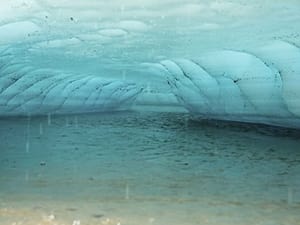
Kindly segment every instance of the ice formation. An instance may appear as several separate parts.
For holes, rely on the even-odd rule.
[[[281,41],[274,41],[274,42],[262,48],[257,48],[250,52],[227,50],[216,51],[205,54],[194,59],[186,59],[164,60],[154,66],[161,69],[162,73],[166,75],[168,82],[177,98],[189,111],[204,118],[226,120],[263,123],[298,128],[300,127],[300,50],[296,45]]]
[[[90,75],[77,75],[46,69],[36,69],[27,66],[22,63],[14,62],[12,54],[4,52],[0,57],[0,116],[23,115],[63,114],[71,113],[94,112],[113,111],[124,110],[128,109],[142,90],[133,84],[117,80],[106,80],[98,76]]]
[[[300,63],[299,49],[300,43],[300,5],[298,0],[282,1],[238,0],[234,1],[220,0],[216,1],[206,0],[201,1],[187,0],[113,0],[109,1],[89,0],[79,0],[71,2],[67,0],[15,0],[13,1],[0,1],[0,49],[7,48],[14,49],[11,58],[1,54],[0,89],[0,115],[4,115],[84,112],[89,111],[118,110],[130,107],[134,101],[135,109],[185,110],[205,118],[264,123],[299,128],[300,109],[299,105]],[[97,86],[101,92],[97,97],[97,91],[90,93]],[[21,78],[13,83],[12,77]]]

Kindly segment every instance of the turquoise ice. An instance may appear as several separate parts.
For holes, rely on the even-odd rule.
[[[162,2],[157,0],[125,1],[114,0],[109,2],[92,0],[75,2],[26,0],[0,3],[0,43],[1,47],[0,64],[0,115],[67,114],[71,113],[127,110],[136,109],[166,111],[187,111],[201,118],[260,123],[299,128],[300,104],[300,62],[299,38],[300,22],[300,5],[296,0],[285,2],[263,1],[212,1],[170,0]]]

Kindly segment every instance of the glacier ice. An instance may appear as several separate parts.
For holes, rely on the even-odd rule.
[[[90,1],[78,0],[71,3],[67,0],[15,0],[13,1],[0,1],[0,49],[11,49],[1,54],[0,89],[0,115],[13,115],[84,112],[89,111],[118,110],[132,108],[137,109],[174,110],[187,111],[204,118],[262,123],[299,128],[299,103],[300,65],[299,61],[300,29],[300,5],[298,0],[285,1],[259,0],[248,1],[244,0],[229,1],[225,0],[212,1],[176,0],[132,0]],[[100,92],[90,92],[94,88],[99,88]]]

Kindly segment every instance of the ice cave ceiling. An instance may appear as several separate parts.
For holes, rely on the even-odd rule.
[[[112,0],[108,1],[98,0],[0,0],[0,115],[12,114],[67,113],[73,111],[82,111],[83,107],[88,111],[101,111],[118,109],[117,105],[131,105],[134,99],[138,105],[179,105],[192,112],[211,118],[268,123],[285,126],[300,127],[300,77],[300,2],[296,0],[281,1],[265,0],[210,0]],[[53,95],[59,96],[59,100],[51,101]],[[109,82],[114,83],[113,88],[106,88]],[[127,95],[122,92],[129,89]],[[63,89],[65,94],[60,94]]]

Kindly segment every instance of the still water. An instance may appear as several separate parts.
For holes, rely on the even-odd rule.
[[[151,224],[158,225],[199,225],[203,224],[216,225],[249,224],[274,225],[278,224],[295,225],[300,224],[300,132],[292,130],[256,125],[229,124],[212,121],[195,121],[189,114],[181,113],[126,112],[122,113],[40,117],[30,118],[0,118],[0,225],[32,225],[36,224],[63,225],[90,225],[94,224],[135,225]]]

